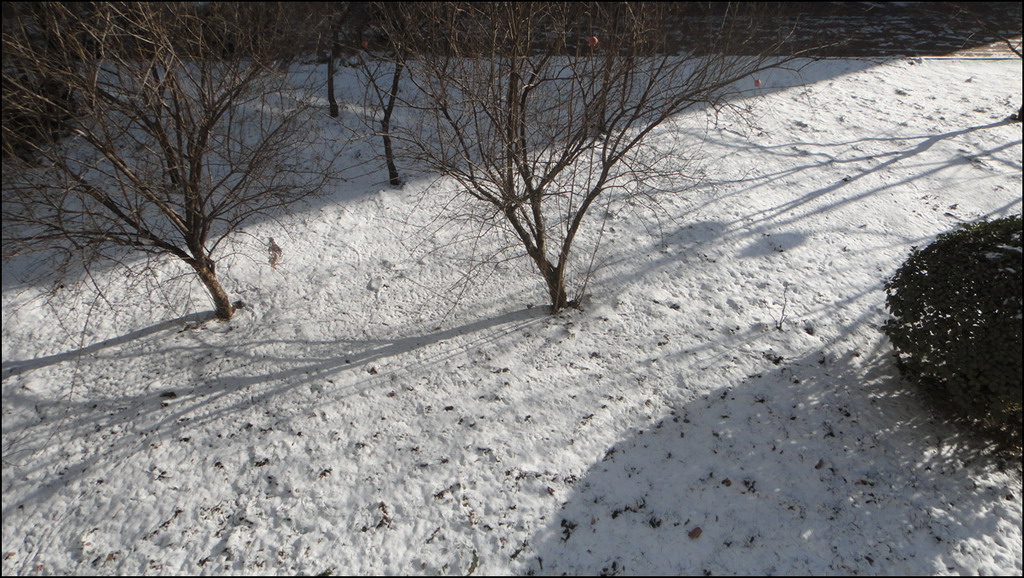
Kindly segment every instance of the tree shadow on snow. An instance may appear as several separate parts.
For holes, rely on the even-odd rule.
[[[783,216],[788,216],[822,198],[839,197],[826,206],[830,210],[888,191],[898,190],[917,181],[965,164],[988,162],[1006,164],[1009,171],[1021,171],[1020,161],[998,158],[998,154],[1007,151],[1020,144],[1020,140],[1003,143],[996,147],[971,154],[962,153],[951,158],[916,167],[912,174],[861,190],[856,184],[863,178],[884,173],[928,151],[940,142],[953,140],[977,132],[1010,124],[1006,119],[990,123],[937,134],[863,138],[845,142],[796,142],[777,145],[764,145],[749,141],[742,142],[743,150],[763,158],[782,157],[801,159],[796,164],[787,160],[766,165],[779,165],[787,167],[778,172],[735,181],[709,181],[700,186],[736,185],[738,189],[716,199],[754,194],[759,187],[786,186],[790,182],[800,182],[799,174],[812,170],[830,169],[827,174],[836,174],[838,178],[833,183],[796,195],[792,200],[749,217],[756,224]],[[850,150],[862,151],[865,147],[880,147],[882,149],[845,156]],[[718,144],[728,147],[737,146],[718,140]],[[814,212],[799,212],[799,216],[806,216]]]
[[[273,423],[286,423],[294,417],[303,417],[322,400],[333,402],[375,387],[401,387],[408,370],[441,364],[472,349],[499,347],[526,327],[548,318],[545,308],[527,308],[425,334],[389,339],[320,340],[268,338],[264,339],[233,335],[220,341],[211,333],[232,331],[233,324],[193,331],[191,324],[212,317],[210,312],[192,315],[77,350],[34,360],[4,361],[4,467],[17,467],[21,478],[30,479],[42,473],[52,483],[40,484],[25,500],[39,503],[96,470],[131,462],[132,458],[164,443],[187,440],[193,436],[211,435],[206,426],[222,429],[258,414],[272,415]],[[116,396],[117,384],[80,383],[76,363],[83,360],[91,380],[139,379],[124,385],[133,392]],[[75,446],[63,449],[64,440],[87,439],[104,439],[97,451],[75,456]],[[116,369],[121,360],[131,360],[131,367],[142,368],[137,375],[119,376]],[[287,394],[301,388],[298,400],[283,401]],[[37,387],[37,383],[58,380],[61,386]],[[4,516],[18,504],[4,503]]]
[[[73,361],[78,358],[99,353],[107,349],[113,348],[160,333],[169,332],[173,330],[185,330],[181,327],[195,326],[214,319],[215,315],[213,311],[206,311],[189,314],[175,319],[162,322],[119,336],[79,348],[52,355],[25,360],[3,360],[2,365],[3,379],[28,371],[34,370],[65,362]]]
[[[832,359],[814,354],[800,359],[780,360],[775,368],[675,408],[669,415],[607,449],[606,456],[575,483],[572,496],[533,539],[528,573],[550,575],[649,575],[900,574],[973,573],[986,564],[1000,523],[1013,524],[1012,491],[985,478],[994,466],[949,426],[932,417],[920,396],[904,386],[887,351],[879,350]],[[972,552],[981,552],[979,566],[971,566]]]
[[[911,161],[940,143],[1008,124],[1001,121],[941,133],[896,137],[872,137],[839,142],[803,142],[766,145],[746,140],[733,142],[709,137],[709,143],[762,157],[791,157],[765,165],[786,167],[776,172],[734,179],[705,179],[692,189],[681,193],[695,200],[681,212],[667,215],[650,233],[654,244],[636,247],[636,243],[624,243],[619,232],[604,233],[602,244],[603,257],[599,262],[600,291],[618,292],[658,271],[678,269],[681,264],[704,270],[718,259],[778,257],[790,267],[803,268],[810,264],[793,262],[788,252],[811,243],[832,245],[832,252],[841,255],[849,238],[861,245],[868,234],[877,238],[874,249],[897,249],[901,255],[932,238],[932,234],[908,236],[908,231],[892,229],[885,224],[872,201],[895,191],[912,196],[914,205],[892,203],[895,210],[911,213],[922,208],[943,211],[941,219],[950,220],[949,227],[976,219],[971,215],[957,215],[941,203],[943,199],[919,200],[915,192],[924,178],[942,178],[942,173],[968,164],[979,165],[1005,164],[1008,171],[1021,171],[1020,162],[1005,155],[1021,143],[1020,139],[987,149],[911,165]],[[763,190],[778,198],[777,188],[786,190],[792,199],[776,205],[760,206],[755,202]],[[1019,212],[1019,199],[989,211],[982,219],[996,218]],[[823,186],[807,179],[808,175],[834,177],[834,181]],[[831,230],[821,227],[823,216],[835,227]],[[859,211],[860,226],[849,219]],[[740,243],[744,248],[732,251]],[[877,176],[892,175],[892,179]]]

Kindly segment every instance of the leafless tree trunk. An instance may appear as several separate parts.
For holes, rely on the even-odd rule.
[[[337,41],[332,39],[330,53],[327,64],[327,94],[329,106],[329,116],[336,119],[340,113],[335,91],[335,67],[339,53]]]
[[[57,3],[20,3],[15,19],[5,18],[3,40],[4,121],[3,238],[5,255],[36,250],[63,253],[70,261],[98,255],[126,265],[129,252],[181,259],[196,274],[213,301],[217,318],[229,320],[235,309],[217,275],[215,254],[224,241],[252,216],[274,213],[320,190],[330,175],[326,168],[300,165],[291,152],[298,139],[307,135],[307,101],[280,70],[293,54],[299,37],[291,33],[289,7],[275,3],[97,3],[84,5]],[[59,140],[40,138],[57,116],[69,135]],[[19,142],[19,151],[8,151],[7,142]]]
[[[419,112],[421,125],[391,130],[409,154],[458,182],[464,201],[458,208],[472,206],[499,231],[511,236],[545,281],[552,312],[578,306],[593,264],[577,264],[579,279],[568,279],[576,241],[595,208],[617,197],[640,190],[659,172],[659,160],[645,144],[654,130],[673,116],[692,108],[719,106],[737,91],[737,81],[796,57],[778,57],[772,48],[786,39],[783,33],[767,45],[757,12],[772,7],[753,2],[735,6],[718,3],[684,14],[672,3],[586,3],[477,2],[408,4],[392,10],[404,10],[403,19],[417,26],[389,28],[390,41],[406,49],[405,69],[418,90],[401,100],[404,107]],[[680,30],[673,18],[701,31],[705,40],[697,47],[682,48],[673,33]],[[754,53],[747,48],[756,39],[759,47]]]
[[[336,96],[335,85],[335,72],[338,61],[341,57],[342,38],[345,21],[349,14],[349,2],[335,2],[325,9],[333,11],[327,20],[327,32],[329,45],[329,51],[327,59],[327,93],[329,108],[329,116],[336,119],[339,115],[340,111]]]
[[[362,3],[358,9],[352,11],[351,25],[356,29],[349,40],[349,44],[357,53],[357,68],[361,74],[366,91],[364,104],[370,113],[368,120],[372,130],[381,136],[389,181],[392,186],[400,186],[402,182],[397,166],[391,131],[392,123],[404,70],[405,49],[402,45],[403,35],[388,35],[389,31],[406,30],[410,24],[406,21],[407,12],[400,3],[371,2]]]
[[[397,58],[392,73],[392,82],[384,104],[381,120],[381,131],[385,156],[389,177],[389,183],[393,186],[398,186],[402,184],[397,168],[391,134],[391,124],[400,85],[403,68],[403,59]]]
[[[389,178],[389,183],[393,186],[400,186],[402,182],[397,166],[392,135],[392,120],[398,100],[399,89],[404,69],[404,58],[385,58],[379,61],[367,53],[360,55],[360,68],[365,84],[367,110],[374,112],[369,120],[378,126],[370,128],[375,132],[379,132],[382,142],[385,162]],[[389,86],[383,88],[380,84],[385,77],[389,77]]]

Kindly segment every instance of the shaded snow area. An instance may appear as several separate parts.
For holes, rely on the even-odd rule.
[[[882,285],[910,253],[960,224],[1021,213],[1021,125],[1004,121],[1020,107],[1021,60],[934,59],[826,60],[750,79],[746,96],[716,116],[696,111],[661,127],[651,144],[696,158],[657,203],[629,202],[594,213],[605,229],[583,310],[548,316],[543,285],[526,260],[474,263],[487,243],[437,213],[448,201],[446,180],[423,176],[394,189],[375,166],[378,141],[349,139],[358,123],[325,118],[308,150],[356,167],[319,202],[249,226],[218,267],[228,290],[247,304],[230,322],[212,321],[203,291],[173,262],[156,271],[165,281],[158,289],[109,289],[101,303],[85,292],[48,305],[19,275],[31,263],[5,263],[3,301],[3,574],[985,574],[1021,574],[1021,477],[979,458],[958,430],[932,416],[917,391],[900,377],[880,325],[887,319]],[[346,75],[339,91],[353,102],[363,91]],[[271,268],[266,253],[270,236],[279,248]]]

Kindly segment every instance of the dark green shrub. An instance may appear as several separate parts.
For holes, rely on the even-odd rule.
[[[886,284],[887,306],[893,317],[883,327],[896,351],[901,373],[921,385],[935,402],[954,417],[1003,445],[1019,451],[1021,444],[1022,396],[1022,289],[1021,216],[973,224],[939,236],[935,242],[923,249],[913,248],[909,258]]]

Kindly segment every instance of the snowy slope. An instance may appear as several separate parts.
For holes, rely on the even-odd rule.
[[[930,417],[920,397],[899,376],[880,326],[886,318],[882,285],[910,252],[960,223],[1021,213],[1021,125],[1003,122],[1020,105],[1021,61],[948,59],[818,62],[764,76],[730,112],[682,116],[658,134],[658,147],[701,145],[696,182],[679,182],[677,193],[611,213],[584,311],[547,316],[542,285],[523,259],[480,268],[468,284],[460,279],[472,244],[458,242],[457,224],[432,221],[446,183],[424,176],[392,189],[383,171],[366,169],[375,141],[344,142],[352,125],[328,121],[310,150],[338,150],[357,169],[324,200],[290,215],[252,225],[219,270],[246,307],[229,323],[212,322],[200,287],[172,281],[163,297],[138,290],[107,294],[114,307],[71,298],[57,306],[64,323],[18,279],[18,263],[5,263],[3,303],[3,574],[1021,574],[1021,478],[975,458],[955,429]],[[271,269],[264,256],[268,236],[282,247],[281,264]]]

